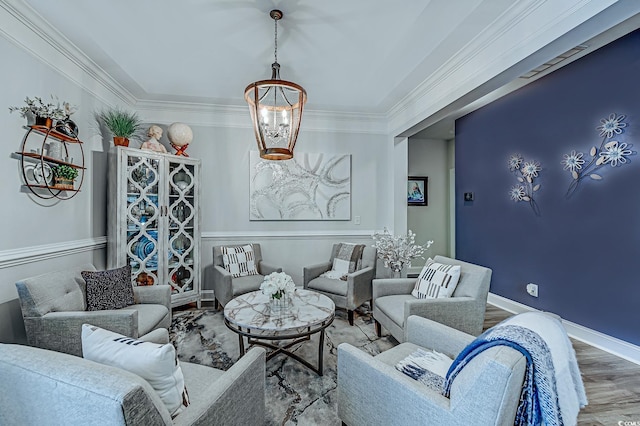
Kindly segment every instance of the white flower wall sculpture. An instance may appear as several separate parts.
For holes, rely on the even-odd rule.
[[[530,204],[536,215],[539,215],[539,210],[534,198],[533,194],[539,190],[542,185],[535,183],[535,179],[538,178],[541,167],[539,162],[535,161],[527,161],[519,154],[515,154],[510,156],[508,163],[509,170],[516,176],[518,183],[511,188],[509,192],[510,198],[515,202],[526,202]]]
[[[631,149],[632,145],[618,140],[611,140],[623,134],[627,124],[623,121],[626,117],[624,114],[618,115],[611,113],[608,118],[601,119],[601,124],[595,128],[603,139],[599,147],[592,146],[586,159],[584,153],[573,150],[569,154],[565,154],[561,162],[566,170],[571,173],[573,179],[570,184],[566,194],[567,198],[571,197],[576,190],[580,182],[587,178],[594,180],[602,180],[602,175],[595,172],[608,165],[614,168],[626,164],[630,155],[637,153]]]

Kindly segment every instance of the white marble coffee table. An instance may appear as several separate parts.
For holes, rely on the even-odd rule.
[[[333,322],[335,314],[335,305],[331,299],[319,293],[302,289],[295,289],[290,308],[283,312],[272,312],[268,297],[260,291],[255,291],[238,296],[227,303],[224,309],[225,325],[239,335],[240,356],[245,353],[244,337],[247,338],[248,345],[259,345],[273,350],[266,356],[268,360],[281,353],[294,359],[311,369],[319,375],[323,375],[323,350],[325,329]],[[307,340],[315,333],[320,333],[317,368],[307,361],[289,350],[292,346]],[[293,340],[283,345],[275,345],[271,341]]]

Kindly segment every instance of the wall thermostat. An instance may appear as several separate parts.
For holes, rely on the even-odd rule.
[[[464,195],[464,201],[473,201],[474,199],[474,194],[471,192],[465,192]]]

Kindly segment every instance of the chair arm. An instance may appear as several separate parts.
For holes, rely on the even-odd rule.
[[[133,286],[134,298],[137,304],[156,304],[163,305],[170,309],[171,301],[171,286],[164,284],[160,285],[146,286]]]
[[[391,279],[374,279],[372,282],[372,286],[373,298],[381,297],[389,295],[408,294],[413,290],[416,282],[416,278],[393,278]]]
[[[277,267],[266,262],[262,261],[260,261],[258,265],[258,270],[261,275],[268,275],[274,272],[282,272],[282,268],[281,267]]]
[[[370,355],[347,343],[343,343],[338,346],[338,417],[345,423],[351,425],[423,425],[428,418],[430,424],[451,424],[450,411],[450,401],[439,393],[398,371],[392,366],[379,361]]]
[[[332,262],[325,262],[309,266],[303,267],[303,287],[306,288],[309,282],[314,279],[319,277],[321,274],[330,270],[332,266]]]
[[[369,301],[372,297],[372,287],[371,283],[375,274],[374,268],[372,267],[367,267],[347,275],[348,290],[347,293],[347,304],[349,309],[354,309],[356,308],[366,301]]]
[[[224,305],[233,298],[232,281],[232,274],[222,267],[215,264],[212,271],[213,285],[214,295],[216,299]]]
[[[420,299],[406,300],[404,305],[405,323],[410,315],[416,315],[430,319],[453,328],[463,331],[467,331],[470,324],[475,322],[472,318],[475,314],[477,302],[474,298],[463,296],[465,297],[456,297],[432,299]]]
[[[50,312],[41,317],[25,318],[25,324],[29,345],[79,356],[82,356],[81,333],[82,325],[86,323],[100,327],[117,333],[136,338],[138,337],[138,312],[134,310],[124,309],[120,310],[82,311],[60,312]]]
[[[212,424],[235,425],[254,425],[263,424],[265,417],[265,403],[266,375],[265,371],[266,353],[265,349],[254,347],[243,356],[217,380],[210,385],[204,392],[207,398],[200,398],[189,405],[187,409],[173,420],[175,425],[208,425]]]
[[[472,341],[475,337],[468,334],[452,328],[437,322],[423,317],[412,315],[407,320],[405,331],[405,341],[415,344],[419,346],[432,349],[445,354],[453,358]]]

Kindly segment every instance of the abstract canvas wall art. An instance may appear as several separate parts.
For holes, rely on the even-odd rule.
[[[351,155],[345,154],[296,153],[294,159],[281,161],[261,160],[257,151],[250,151],[250,220],[351,220]]]

